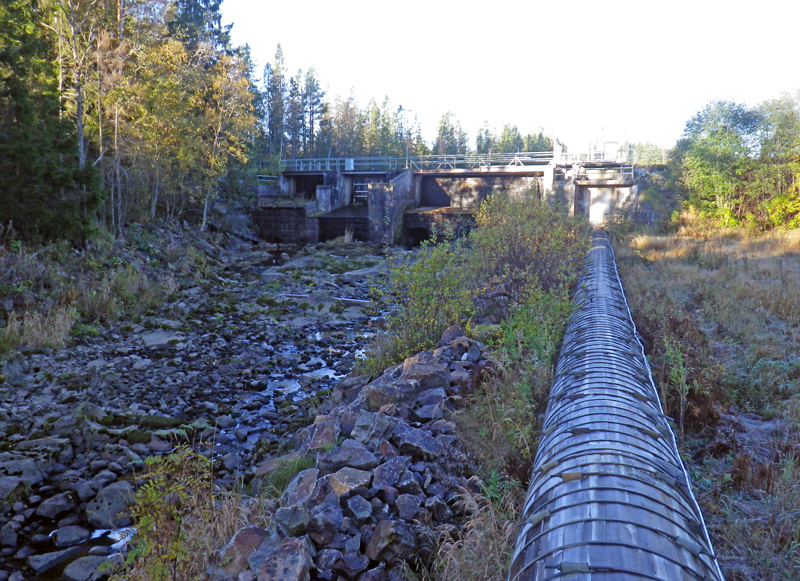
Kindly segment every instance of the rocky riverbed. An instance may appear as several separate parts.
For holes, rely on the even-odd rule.
[[[214,440],[215,477],[220,486],[251,479],[262,462],[290,448],[296,431],[312,423],[329,400],[330,392],[351,370],[360,349],[381,324],[368,309],[369,286],[382,267],[378,249],[358,243],[299,248],[256,245],[232,238],[226,249],[205,247],[207,270],[203,276],[175,276],[176,286],[166,302],[134,321],[90,328],[69,347],[59,350],[22,347],[3,364],[0,392],[0,515],[0,579],[59,578],[64,564],[89,551],[96,561],[114,552],[106,539],[90,539],[95,530],[129,526],[132,520],[123,513],[134,489],[132,470],[146,457],[172,449],[181,432],[196,440]],[[87,579],[97,577],[94,567],[68,567],[64,579]]]

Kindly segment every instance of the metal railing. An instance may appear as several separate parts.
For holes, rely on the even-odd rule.
[[[668,150],[638,150],[628,147],[612,150],[599,149],[586,152],[573,153],[555,152],[531,152],[411,156],[407,157],[389,157],[385,156],[367,157],[284,159],[280,161],[281,172],[311,172],[330,171],[347,172],[398,171],[409,169],[418,171],[481,170],[487,171],[492,168],[508,168],[538,166],[544,166],[549,164],[564,165],[587,163],[615,163],[621,166],[650,165],[666,164],[668,157]]]
[[[313,158],[303,159],[281,159],[281,171],[287,172],[348,171],[356,172],[363,171],[385,171],[409,169],[420,170],[448,170],[452,169],[477,170],[499,167],[547,166],[553,159],[553,152],[519,152],[513,153],[466,154],[412,156],[400,158],[392,157]]]

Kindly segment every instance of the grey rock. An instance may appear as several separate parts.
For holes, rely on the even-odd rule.
[[[100,578],[101,574],[99,574],[97,570],[101,565],[107,561],[107,558],[103,556],[85,556],[75,560],[66,567],[62,575],[62,581],[89,581]]]
[[[72,547],[59,551],[43,554],[32,555],[27,558],[27,562],[37,575],[39,575],[68,559],[84,551],[84,547]]]
[[[401,453],[410,455],[416,458],[424,458],[428,460],[432,460],[444,455],[445,451],[441,444],[427,432],[410,426],[404,423],[399,423],[395,428],[391,440],[396,446],[400,449]]]
[[[216,424],[219,429],[229,429],[234,427],[238,424],[237,420],[233,419],[231,416],[227,415],[223,415],[216,418]]]
[[[394,487],[403,493],[414,494],[422,494],[422,488],[419,481],[410,470],[405,470],[400,476]]]
[[[373,561],[383,561],[390,564],[394,564],[409,558],[416,553],[416,540],[411,526],[403,522],[387,520],[380,520],[377,525],[367,545],[365,552],[366,556]]]
[[[311,517],[306,527],[306,530],[310,538],[319,546],[324,546],[331,542],[342,523],[344,514],[338,504],[330,503],[324,503],[311,509]]]
[[[453,517],[451,510],[445,502],[437,495],[435,496],[431,496],[427,498],[424,505],[426,509],[430,511],[434,519],[443,522],[451,522]]]
[[[238,454],[234,452],[230,452],[222,457],[222,462],[224,466],[227,471],[231,472],[241,467],[242,463],[242,458]]]
[[[421,504],[420,498],[417,496],[409,494],[401,494],[397,499],[395,505],[397,509],[398,515],[402,520],[409,522],[416,516]]]
[[[376,412],[386,405],[391,404],[413,403],[416,399],[421,391],[425,390],[416,379],[411,379],[397,380],[387,379],[387,376],[383,376],[363,389],[366,410]]]
[[[121,512],[126,509],[133,499],[133,487],[131,483],[126,481],[119,481],[113,483],[99,491],[96,497],[88,503],[86,510],[86,518],[92,525],[98,528],[115,528],[116,519]]]
[[[337,569],[345,573],[345,575],[351,578],[355,578],[360,573],[368,568],[370,561],[366,556],[356,552],[345,554],[339,564]]]
[[[320,475],[331,473],[345,467],[349,467],[364,470],[369,470],[376,467],[379,462],[377,458],[364,444],[352,439],[346,439],[339,448],[322,454],[318,457],[317,466],[320,471]]]
[[[395,422],[384,414],[372,413],[363,409],[359,415],[352,431],[352,435],[354,439],[364,444],[371,450],[376,450],[381,441],[386,438],[393,428]]]
[[[281,504],[285,506],[300,503],[304,504],[308,501],[312,494],[320,471],[314,467],[300,472],[289,484],[280,498]]]
[[[49,498],[40,504],[36,511],[37,515],[45,518],[54,519],[58,516],[71,510],[78,506],[75,492],[69,491]]]
[[[437,419],[442,419],[444,415],[440,404],[429,404],[431,405],[426,405],[419,408],[414,411],[414,416],[421,422],[426,422]]]
[[[60,547],[67,547],[79,544],[91,538],[91,531],[76,525],[70,525],[66,526],[61,526],[56,532],[56,545]]]
[[[362,524],[371,518],[372,514],[372,504],[361,496],[356,495],[348,499],[346,502],[347,507],[349,511],[358,524]]]
[[[317,569],[321,571],[331,571],[335,569],[342,559],[343,555],[341,551],[333,549],[321,549],[317,554],[314,560]]]
[[[22,478],[15,476],[0,476],[0,499],[5,499],[13,492],[22,488],[23,484]]]
[[[405,381],[412,380],[417,382],[421,391],[439,387],[445,389],[450,386],[450,372],[446,364],[430,363],[426,364],[419,361],[417,356],[406,359],[403,365],[403,371],[400,380]]]
[[[257,575],[258,581],[310,581],[310,570],[313,564],[311,554],[306,540],[302,538],[287,538],[282,540],[273,553],[262,561],[258,566]]]
[[[12,521],[5,524],[0,531],[0,545],[7,547],[16,548],[18,541],[18,533],[22,526],[18,523]]]
[[[372,472],[346,467],[329,476],[329,481],[332,489],[337,495],[341,496],[356,488],[368,488],[372,481],[373,476]]]
[[[214,581],[229,576],[236,576],[249,569],[248,556],[260,546],[269,536],[269,532],[259,527],[253,526],[248,526],[240,529],[221,551],[218,565],[210,567],[208,571],[210,581]]]
[[[306,532],[306,528],[310,520],[310,513],[307,507],[301,503],[297,503],[287,506],[283,506],[276,511],[274,518],[275,522],[290,536],[301,536]]]
[[[403,471],[407,469],[411,462],[407,457],[400,456],[390,459],[376,468],[375,467],[373,484],[377,487],[394,486],[398,480]]]

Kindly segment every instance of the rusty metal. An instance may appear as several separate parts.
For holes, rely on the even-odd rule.
[[[664,412],[619,279],[612,248],[604,233],[597,231],[574,297],[578,307],[568,322],[551,392],[509,573],[508,581],[579,580],[718,580],[723,580],[704,521],[679,454],[675,437]]]

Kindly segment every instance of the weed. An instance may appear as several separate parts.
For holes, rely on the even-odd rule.
[[[302,456],[300,457],[287,459],[279,464],[265,479],[266,488],[271,496],[277,498],[284,492],[289,484],[295,477],[299,473],[314,466],[314,459],[310,456]]]

